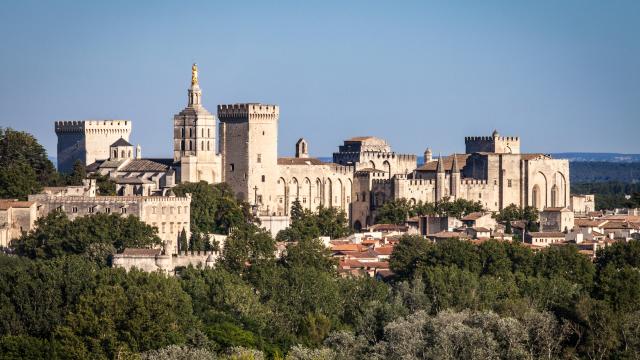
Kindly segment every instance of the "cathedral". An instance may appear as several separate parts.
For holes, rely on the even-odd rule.
[[[277,157],[279,106],[256,103],[217,105],[217,118],[204,107],[197,67],[194,63],[185,108],[173,116],[173,159],[142,159],[142,149],[129,143],[131,122],[126,120],[56,121],[59,169],[68,171],[76,159],[84,163],[88,171],[110,176],[116,182],[118,195],[166,195],[176,183],[205,181],[210,183],[227,182],[238,198],[249,203],[266,226],[278,222],[281,229],[287,225],[292,203],[298,200],[303,207],[312,211],[321,206],[344,210],[354,228],[359,229],[373,224],[376,208],[388,201],[403,198],[413,203],[461,199],[480,201],[488,211],[497,211],[511,204],[521,207],[533,206],[539,209],[569,206],[569,165],[567,160],[553,159],[547,154],[522,154],[519,137],[503,136],[496,131],[490,136],[465,137],[465,153],[434,158],[430,149],[425,150],[423,164],[419,165],[417,155],[395,153],[384,139],[368,136],[347,139],[333,155],[333,162],[324,162],[309,155],[309,144],[302,138],[295,143],[295,157]]]

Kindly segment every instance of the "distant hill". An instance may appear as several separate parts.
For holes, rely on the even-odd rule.
[[[623,163],[640,162],[640,154],[631,154],[609,153],[581,153],[578,152],[574,153],[555,153],[550,155],[554,158],[567,159],[570,161],[585,162],[604,162]]]

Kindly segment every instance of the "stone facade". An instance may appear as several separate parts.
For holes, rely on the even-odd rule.
[[[567,233],[573,230],[574,226],[574,213],[567,208],[561,207],[554,208],[547,208],[540,212],[540,230],[543,232],[563,232]]]
[[[301,137],[295,145],[295,157],[278,157],[278,126],[280,110],[278,105],[251,103],[219,105],[217,111],[219,125],[216,133],[216,119],[203,105],[197,67],[194,63],[186,108],[173,117],[173,159],[142,159],[133,156],[133,146],[127,142],[130,123],[110,125],[125,127],[99,133],[114,134],[116,142],[98,142],[92,146],[104,148],[103,160],[93,171],[110,175],[117,182],[120,195],[163,195],[177,182],[227,182],[237,198],[250,203],[256,215],[264,219],[272,231],[286,225],[292,204],[298,199],[304,208],[314,211],[320,206],[338,208],[345,211],[355,229],[365,228],[374,223],[376,209],[388,201],[404,198],[412,203],[462,199],[480,202],[487,211],[497,211],[513,204],[520,207],[533,206],[539,209],[571,206],[568,161],[553,159],[547,154],[521,154],[519,137],[502,136],[495,130],[491,136],[465,137],[465,153],[434,158],[430,148],[424,152],[425,162],[418,167],[416,155],[395,153],[385,140],[373,136],[355,137],[346,140],[333,155],[332,162],[324,162],[310,156],[309,143]],[[86,131],[71,131],[76,127],[84,129],[84,123],[55,126],[60,138],[59,159],[69,162],[64,152],[75,143],[93,143],[90,138],[79,139]]]
[[[131,121],[125,120],[89,120],[85,121],[59,121],[55,122],[55,131],[58,137],[57,150],[57,154],[58,170],[62,172],[71,172],[74,164],[78,159],[85,165],[89,165],[99,160],[107,160],[110,156],[110,146],[120,138],[128,141],[131,133]]]
[[[33,229],[37,216],[37,204],[32,201],[0,200],[0,248],[4,248],[9,246],[11,241],[20,237],[25,232],[27,232]]]
[[[87,215],[99,213],[117,213],[126,216],[135,216],[145,223],[158,228],[158,235],[164,244],[166,254],[173,254],[178,252],[177,240],[183,228],[189,237],[190,231],[190,208],[191,198],[189,194],[185,197],[165,196],[95,196],[95,183],[92,189],[87,189],[83,194],[71,195],[66,192],[51,192],[46,189],[43,193],[29,196],[29,201],[38,202],[38,216],[43,216],[57,209],[64,211],[71,220]]]

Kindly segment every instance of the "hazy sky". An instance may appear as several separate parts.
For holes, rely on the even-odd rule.
[[[387,139],[395,151],[421,154],[428,145],[437,153],[463,152],[465,135],[489,135],[495,127],[504,135],[520,135],[524,152],[586,151],[640,153],[640,1],[537,0],[533,1],[263,1],[50,1],[4,0],[0,5],[0,124],[33,133],[53,156],[55,152],[54,121],[111,118],[133,120],[132,143],[141,143],[144,156],[170,156],[172,117],[185,106],[192,62],[199,63],[204,105],[215,114],[216,104],[242,102],[276,103],[280,105],[279,147],[281,156],[292,154],[296,139],[306,137],[313,156],[329,156],[346,137],[372,134]]]

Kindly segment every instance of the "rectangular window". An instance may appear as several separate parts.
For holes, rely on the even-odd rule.
[[[182,213],[181,212],[181,207],[178,206],[177,209],[178,214]]]
[[[110,214],[111,210],[108,206],[106,209],[105,207],[105,213]]]
[[[89,207],[88,209],[88,213],[94,213],[94,207]]]
[[[128,213],[127,212],[127,209],[124,207],[121,208],[121,213],[124,214]]]
[[[261,154],[257,154],[257,163],[261,163]]]
[[[165,233],[166,227],[166,223],[163,222],[162,225],[162,233]]]
[[[508,181],[508,187],[512,187],[512,181],[510,178]]]
[[[233,163],[232,162],[229,166],[229,168],[230,172],[234,172],[234,168],[235,168]]]
[[[78,208],[74,206],[73,208],[72,206],[72,211],[73,213],[77,213],[78,212]]]

